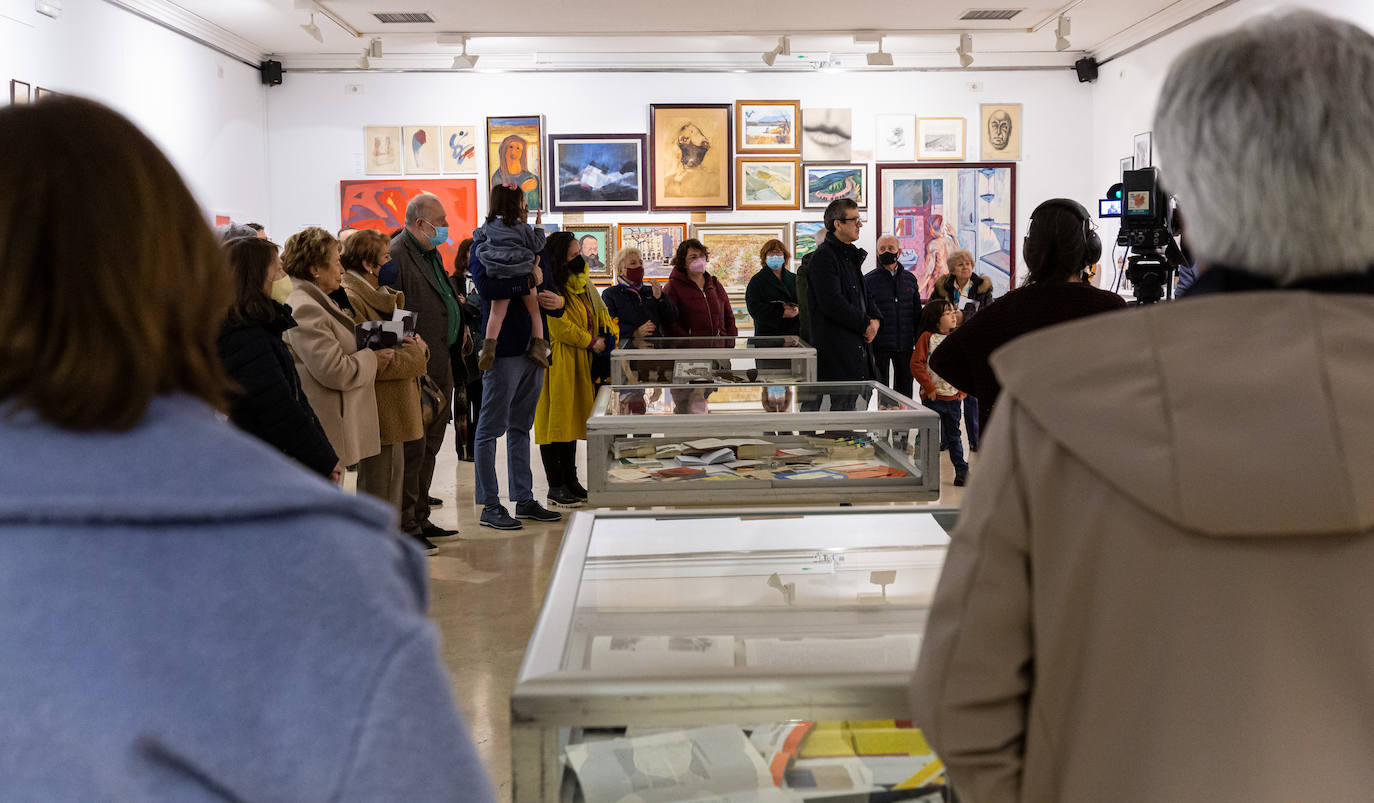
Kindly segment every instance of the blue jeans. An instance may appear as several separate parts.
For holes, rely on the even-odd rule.
[[[960,427],[960,420],[963,402],[957,401],[924,400],[923,405],[938,413],[940,420],[940,451],[948,450],[957,476],[967,474],[968,466],[964,456]]]
[[[969,449],[975,452],[979,451],[980,437],[980,414],[978,400],[974,395],[968,395],[963,402],[963,415],[968,437]]]
[[[496,442],[503,433],[507,439],[508,482],[511,500],[517,503],[533,499],[530,448],[530,433],[544,377],[544,369],[522,356],[497,357],[491,370],[482,373],[482,401],[475,437],[475,501],[482,506],[499,505],[501,497],[496,472]]]

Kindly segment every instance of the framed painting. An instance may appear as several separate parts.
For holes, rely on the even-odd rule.
[[[444,174],[455,175],[474,175],[478,173],[477,126],[472,124],[456,124],[440,126],[440,144],[438,149],[440,153],[441,169]]]
[[[438,125],[402,126],[402,141],[404,145],[403,157],[406,175],[434,175],[440,173],[439,147],[440,134]]]
[[[33,97],[34,102],[40,101],[46,98],[52,97],[56,97],[61,93],[41,87],[35,87]]]
[[[648,223],[620,223],[616,228],[616,254],[623,248],[633,247],[639,250],[643,256],[646,278],[666,278],[671,270],[670,262],[678,246],[686,237],[686,223],[670,223],[650,222]]]
[[[30,84],[15,79],[11,79],[10,84],[10,105],[24,105],[30,103]]]
[[[1133,142],[1133,159],[1134,169],[1144,169],[1152,166],[1152,131],[1135,135]]]
[[[364,130],[364,159],[366,175],[386,175],[402,173],[401,150],[402,135],[400,126],[366,126]]]
[[[947,255],[958,248],[968,249],[974,256],[975,272],[991,279],[995,295],[1002,295],[1014,286],[1016,275],[1015,256],[1016,172],[1014,163],[918,164],[878,164],[877,173],[878,236],[895,234],[901,247],[899,262],[915,274],[922,298],[928,298],[936,279],[947,272]]]
[[[793,237],[794,257],[799,262],[802,258],[811,253],[824,238],[825,234],[824,223],[820,221],[798,221],[793,223]]]
[[[965,120],[961,117],[932,117],[917,119],[917,132],[916,136],[917,152],[916,160],[947,161],[963,161],[965,152]]]
[[[799,153],[801,149],[800,127],[801,119],[800,102],[795,100],[738,100],[735,105],[735,130],[738,153]]]
[[[853,129],[852,122],[852,110],[848,108],[819,108],[802,110],[802,156],[805,161],[828,162],[848,162],[852,160]]]
[[[489,188],[499,184],[506,184],[523,190],[529,210],[533,212],[543,210],[543,187],[541,166],[543,133],[543,117],[538,115],[487,118],[487,166],[490,176]]]
[[[733,153],[731,141],[731,104],[652,104],[650,108],[650,139],[651,207],[656,210],[684,210],[699,211],[732,209],[733,195]]]
[[[874,156],[877,161],[910,161],[915,158],[915,115],[905,114],[881,114],[876,117]]]
[[[710,272],[719,280],[729,293],[743,293],[753,275],[761,269],[760,250],[769,240],[778,239],[791,252],[790,223],[734,224],[696,223],[691,225],[691,236],[701,241],[709,253],[708,263]]]
[[[985,161],[1000,160],[1017,160],[1021,158],[1022,109],[1021,104],[981,104],[980,109],[981,158]]]
[[[548,209],[559,212],[605,211],[646,211],[648,207],[645,166],[648,137],[636,134],[597,134],[593,135],[548,135],[549,160],[548,175],[552,180]]]
[[[1119,171],[1122,177],[1124,177],[1124,173],[1134,169],[1134,157],[1125,157],[1120,159],[1119,164]]]
[[[611,271],[614,253],[613,224],[578,224],[568,226],[566,230],[572,234],[581,247],[581,254],[588,267],[588,276],[595,282],[607,284],[613,279]]]
[[[805,192],[802,207],[824,209],[832,201],[842,199],[854,200],[860,209],[866,209],[868,190],[868,165],[844,163],[837,164],[819,163],[805,163],[804,168]]]
[[[736,159],[736,210],[793,210],[799,208],[801,188],[801,161],[799,157],[767,156],[741,156]]]
[[[476,178],[445,178],[437,179],[345,180],[340,182],[340,227],[377,230],[387,235],[404,226],[405,208],[410,199],[423,192],[434,194],[444,206],[449,222],[449,239],[438,247],[446,271],[450,272],[458,246],[479,224],[477,213],[478,184]]]

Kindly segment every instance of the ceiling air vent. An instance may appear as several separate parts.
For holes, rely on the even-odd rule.
[[[1025,9],[971,9],[964,12],[960,19],[964,21],[1003,21],[1012,19]]]
[[[381,13],[374,12],[373,15],[379,22],[386,24],[396,24],[433,23],[436,21],[429,13],[425,12]]]

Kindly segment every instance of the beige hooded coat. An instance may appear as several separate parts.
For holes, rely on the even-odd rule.
[[[992,357],[1004,390],[948,552],[913,687],[916,720],[945,762],[963,803],[1054,803],[1356,801],[1374,796],[1374,297],[1272,291],[1207,296],[1053,327],[1012,342]]]

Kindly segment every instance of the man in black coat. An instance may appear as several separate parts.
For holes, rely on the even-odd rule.
[[[871,345],[874,355],[878,374],[892,389],[911,398],[913,390],[913,378],[910,371],[910,363],[917,336],[917,330],[922,305],[915,276],[899,263],[900,243],[894,235],[883,235],[877,242],[877,267],[864,276],[866,291],[881,315],[882,324]]]
[[[868,294],[863,281],[862,268],[867,253],[853,244],[858,239],[862,224],[856,203],[848,198],[831,202],[823,214],[827,235],[813,253],[808,268],[807,288],[811,341],[817,352],[817,373],[819,381],[862,381],[875,379],[876,371],[870,345],[879,330],[881,316]],[[831,409],[846,409],[854,404],[854,397],[843,398],[832,394]]]

